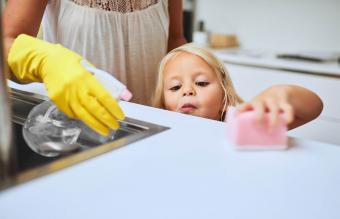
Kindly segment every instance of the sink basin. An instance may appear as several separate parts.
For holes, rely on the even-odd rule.
[[[125,146],[131,143],[153,135],[168,129],[170,128],[130,118],[126,118],[124,121],[120,121],[120,126],[115,135],[115,139],[109,143],[98,145],[98,142],[93,142],[83,139],[79,139],[83,146],[77,151],[73,153],[58,157],[51,158],[42,156],[32,151],[26,143],[22,135],[22,127],[30,111],[33,107],[47,99],[46,97],[28,92],[12,89],[10,96],[12,103],[13,139],[13,146],[16,147],[16,152],[13,158],[13,165],[11,174],[4,180],[0,179],[0,190],[19,184],[61,169],[107,152],[120,147]]]

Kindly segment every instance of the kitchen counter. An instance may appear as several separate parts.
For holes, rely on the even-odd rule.
[[[227,63],[249,66],[290,71],[294,72],[307,73],[328,76],[336,77],[340,77],[340,63],[335,61],[319,62],[307,61],[292,59],[285,59],[277,58],[276,53],[274,52],[255,51],[243,49],[212,49],[213,53],[222,60]]]
[[[278,218],[314,219],[318,218],[337,219],[340,214],[340,147],[324,143],[290,138],[289,143],[291,147],[285,151],[237,151],[226,140],[224,123],[166,111],[127,102],[120,102],[127,116],[141,120],[166,126],[172,128],[161,133],[59,171],[0,192],[0,219],[29,218],[148,218],[252,218],[267,219]]]

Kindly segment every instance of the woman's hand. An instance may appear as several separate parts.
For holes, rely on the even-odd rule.
[[[8,56],[8,63],[12,72],[19,81],[26,82],[44,82],[49,96],[60,110],[70,117],[80,119],[91,128],[102,135],[107,135],[109,132],[109,128],[115,129],[119,128],[118,120],[124,119],[124,114],[116,101],[96,78],[82,66],[81,61],[84,58],[72,51],[60,45],[46,42],[27,35],[22,34],[18,36],[13,43]]]
[[[315,118],[321,113],[322,109],[322,101],[317,95],[310,91],[304,88],[296,86],[290,85],[277,85],[269,88],[259,94],[253,98],[250,102],[244,103],[237,108],[239,113],[246,111],[253,110],[255,111],[257,120],[260,121],[264,118],[264,114],[269,111],[270,117],[270,123],[271,127],[276,126],[278,123],[280,114],[282,114],[286,123],[290,129],[294,128],[303,124],[310,121]]]

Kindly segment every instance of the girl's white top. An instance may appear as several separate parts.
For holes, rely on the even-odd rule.
[[[132,0],[128,1],[114,0],[50,0],[45,11],[43,22],[43,29],[44,39],[53,43],[59,43],[68,48],[80,54],[97,67],[106,71],[112,74],[125,85],[133,94],[133,102],[148,104],[151,102],[151,98],[156,82],[157,69],[160,61],[167,51],[167,43],[169,32],[168,0]]]

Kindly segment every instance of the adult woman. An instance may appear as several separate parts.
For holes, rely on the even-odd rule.
[[[54,43],[59,43],[71,50],[80,54],[96,66],[114,75],[125,84],[132,92],[134,96],[133,102],[145,104],[149,103],[155,82],[157,65],[167,51],[184,43],[182,31],[182,0],[132,0],[128,1],[114,0],[36,0],[29,1],[21,0],[9,0],[4,11],[4,25],[5,49],[11,56],[10,69],[14,72],[16,67],[29,64],[39,56],[41,60],[54,53],[54,61],[63,58],[63,63],[58,63],[64,67],[57,73],[47,73],[51,74],[63,74],[62,79],[65,75],[69,64],[68,56],[73,57],[70,53],[54,48],[30,38],[24,37],[17,38],[22,33],[33,36],[37,35],[41,21],[45,40]],[[42,71],[53,72],[48,70],[56,67],[62,68],[55,63],[46,69],[41,67],[46,61],[39,61],[39,67],[34,70],[35,75],[47,75]],[[24,77],[20,78],[14,73],[16,78],[22,81],[41,81],[46,84],[46,80],[39,80],[44,77],[32,77]],[[61,109],[69,115],[73,114],[74,117],[81,117],[75,108],[65,107]],[[28,48],[34,46],[19,59],[17,55],[22,47]],[[96,115],[89,113],[106,126],[106,120],[100,114]],[[59,83],[62,87],[61,81],[54,81],[50,79],[48,84]],[[32,66],[24,67],[27,72]],[[72,81],[79,81],[81,76]],[[37,56],[33,51],[39,51]],[[21,46],[14,47],[13,43]],[[74,73],[67,73],[68,77]],[[27,57],[31,58],[28,62]],[[74,66],[72,68],[79,68]]]

